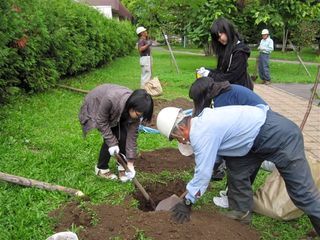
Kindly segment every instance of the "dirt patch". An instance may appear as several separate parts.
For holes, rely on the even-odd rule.
[[[162,109],[166,107],[178,107],[184,109],[182,110],[192,109],[193,107],[193,102],[185,98],[176,98],[176,99],[169,101],[170,100],[160,99],[154,99],[154,111],[153,116],[151,122],[146,126],[157,129],[156,128],[156,119],[157,115],[160,111]]]
[[[76,235],[83,240],[99,240],[112,239],[118,237],[122,239],[139,239],[139,235],[143,232],[144,236],[157,240],[166,240],[170,239],[179,240],[191,239],[212,240],[232,240],[259,239],[259,234],[248,226],[242,224],[233,220],[224,217],[211,208],[204,211],[195,210],[192,212],[191,221],[184,224],[178,224],[172,221],[170,216],[170,212],[143,212],[137,209],[121,206],[99,205],[94,206],[89,204],[79,206],[74,203],[70,203],[50,214],[59,222],[55,228],[56,232],[64,231],[71,228],[72,225],[78,227],[81,231]]]
[[[135,166],[138,172],[139,171],[153,173],[159,173],[165,170],[171,172],[176,171],[189,170],[193,169],[194,165],[194,156],[187,157],[180,154],[179,149],[169,148],[162,148],[164,149],[159,149],[152,151],[146,152],[142,152],[138,159],[135,162]]]
[[[145,189],[157,206],[160,201],[169,197],[175,193],[178,197],[186,191],[186,183],[181,180],[176,180],[166,183],[157,183],[149,184]],[[145,198],[139,190],[137,189],[133,196],[139,202],[139,206],[138,208],[143,211],[153,211],[153,210],[150,204]]]

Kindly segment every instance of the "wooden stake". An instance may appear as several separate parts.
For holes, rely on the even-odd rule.
[[[67,89],[77,92],[81,93],[85,93],[86,94],[90,92],[88,90],[84,90],[75,88],[68,86],[60,84],[57,84],[55,85],[61,88]]]
[[[75,189],[65,187],[48,183],[35,180],[22,177],[8,174],[6,173],[0,172],[0,180],[28,187],[34,187],[47,190],[64,192],[70,195],[75,196],[81,197],[85,195],[82,191]]]
[[[318,71],[315,82],[314,84],[312,93],[309,99],[309,101],[306,113],[305,112],[304,118],[300,126],[301,131],[302,131],[304,127],[308,117],[311,111],[312,105],[313,105],[313,101],[316,95],[317,88],[320,80],[320,65],[318,65]]]

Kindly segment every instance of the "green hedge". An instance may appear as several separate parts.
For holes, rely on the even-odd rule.
[[[120,22],[106,18],[89,6],[70,0],[8,0],[0,2],[0,104],[11,93],[20,88],[30,91],[40,91],[52,87],[61,76],[74,75],[106,63],[117,57],[127,55],[134,48],[136,37],[133,26],[128,22]]]

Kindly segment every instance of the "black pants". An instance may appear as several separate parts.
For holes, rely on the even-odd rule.
[[[126,145],[127,129],[125,126],[121,125],[121,127],[117,126],[112,128],[111,129],[114,135],[117,139],[119,143],[120,154],[121,153],[125,155],[126,153]],[[111,157],[108,150],[110,146],[108,146],[104,139],[100,150],[100,152],[97,167],[100,169],[108,169],[109,167],[109,162]]]
[[[253,203],[253,194],[250,179],[251,174],[259,168],[264,159],[274,163],[284,180],[288,194],[295,205],[308,215],[317,233],[320,234],[320,193],[313,181],[310,168],[305,156],[303,137],[298,126],[291,121],[280,115],[268,110],[266,122],[261,128],[259,133],[250,152],[246,156],[240,157],[230,157],[226,158],[226,163],[228,171],[228,193],[229,205],[231,209],[242,211],[252,211]]]

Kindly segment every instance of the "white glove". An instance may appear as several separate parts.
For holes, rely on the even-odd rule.
[[[114,156],[115,152],[116,153],[118,154],[120,151],[119,147],[118,146],[118,145],[114,146],[113,146],[108,149],[110,155],[113,156]]]
[[[130,171],[131,172],[125,172],[125,174],[129,181],[130,180],[131,180],[135,177],[136,171],[135,171],[133,163],[128,162],[127,165],[127,166]]]
[[[202,77],[207,77],[209,74],[211,72],[203,67],[201,67],[201,68],[197,70],[197,78]]]

